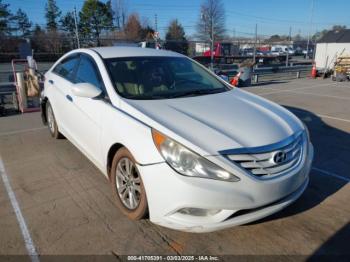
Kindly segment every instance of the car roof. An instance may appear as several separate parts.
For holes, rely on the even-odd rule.
[[[108,58],[129,57],[151,56],[178,57],[184,57],[184,56],[178,53],[170,51],[162,50],[158,50],[150,48],[133,47],[121,46],[115,46],[111,47],[102,47],[90,48],[100,54],[102,57],[108,59]]]

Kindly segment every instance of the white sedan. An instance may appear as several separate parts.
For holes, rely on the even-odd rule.
[[[281,106],[231,86],[199,64],[185,56],[169,51],[128,47],[104,47],[71,51],[58,60],[45,75],[45,86],[41,100],[43,120],[54,138],[66,137],[90,159],[111,182],[116,205],[131,219],[140,219],[148,216],[152,222],[175,229],[194,232],[208,232],[246,223],[262,218],[278,211],[295,201],[304,192],[309,180],[308,176],[313,158],[313,148],[310,142],[307,129],[298,118]]]

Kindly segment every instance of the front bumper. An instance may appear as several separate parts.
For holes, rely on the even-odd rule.
[[[282,209],[292,203],[303,193],[307,186],[309,180],[308,175],[310,171],[313,157],[313,146],[310,144],[305,161],[296,169],[288,173],[274,179],[268,180],[260,180],[252,178],[244,174],[236,174],[242,179],[238,182],[227,182],[215,180],[182,176],[177,173],[165,163],[145,166],[138,166],[140,172],[145,186],[150,214],[150,220],[154,223],[167,227],[184,231],[193,232],[209,232],[247,223],[257,220],[272,214]],[[217,213],[205,216],[185,215],[179,212],[182,208],[197,208],[209,210],[222,210]]]

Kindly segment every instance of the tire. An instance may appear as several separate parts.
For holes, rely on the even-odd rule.
[[[142,180],[141,176],[138,170],[133,157],[129,151],[124,147],[123,147],[118,150],[113,159],[110,175],[110,180],[115,201],[117,206],[122,212],[124,214],[133,220],[139,220],[146,217],[148,213],[148,207],[145,189]]]
[[[46,116],[48,128],[50,133],[52,137],[56,139],[61,139],[65,137],[59,132],[58,127],[54,114],[53,110],[49,101],[47,101],[46,106]]]

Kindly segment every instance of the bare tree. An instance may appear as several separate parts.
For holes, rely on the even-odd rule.
[[[114,2],[113,13],[115,24],[115,25],[119,30],[124,28],[126,24],[128,18],[127,5],[126,0],[115,0]]]
[[[201,10],[199,19],[197,25],[197,36],[201,39],[205,41],[211,41],[212,35],[215,40],[219,40],[224,38],[225,31],[225,13],[224,6],[221,0],[204,0],[201,6]]]
[[[140,19],[137,13],[134,13],[129,16],[124,29],[125,37],[128,40],[139,41],[141,37],[140,36],[142,28],[141,24]]]

